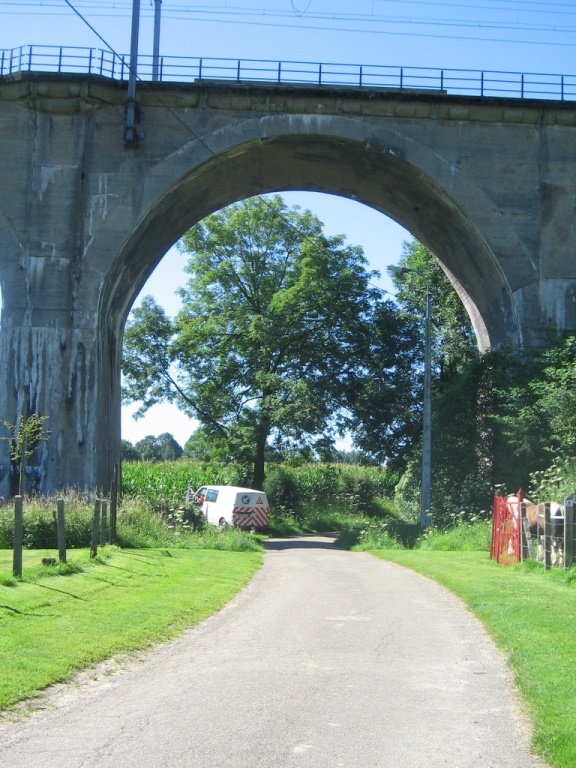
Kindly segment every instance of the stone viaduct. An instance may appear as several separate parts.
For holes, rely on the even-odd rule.
[[[482,350],[504,344],[545,346],[555,330],[576,329],[576,103],[451,96],[438,92],[207,82],[187,84],[150,83],[137,95],[138,145],[124,144],[126,84],[97,76],[23,73],[0,78],[0,285],[2,297],[0,355],[3,384],[0,390],[0,419],[15,424],[25,413],[49,416],[50,439],[41,445],[34,463],[39,491],[48,492],[68,486],[108,489],[120,449],[120,364],[123,328],[134,299],[168,248],[192,225],[215,210],[248,196],[282,190],[324,191],[363,202],[398,221],[435,254],[469,312]],[[0,495],[10,493],[10,467],[7,441],[0,441]]]

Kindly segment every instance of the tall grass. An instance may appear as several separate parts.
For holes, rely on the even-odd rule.
[[[233,551],[259,550],[258,538],[243,530],[233,528],[215,531],[211,526],[199,527],[194,524],[193,510],[158,509],[142,498],[124,498],[118,509],[116,544],[125,549],[162,547],[171,548],[203,548]],[[57,550],[58,546],[55,518],[56,499],[51,497],[34,497],[25,499],[23,524],[24,528],[23,544],[25,549]],[[65,538],[67,550],[90,547],[94,503],[88,495],[75,492],[64,493],[65,511]],[[13,543],[14,510],[12,505],[7,504],[0,509],[0,549],[10,549]]]

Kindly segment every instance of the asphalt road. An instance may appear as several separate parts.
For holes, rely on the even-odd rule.
[[[311,537],[270,541],[263,568],[244,591],[222,611],[179,638],[141,657],[83,677],[80,681],[51,691],[46,707],[20,722],[0,724],[0,765],[4,768],[177,768],[337,768],[534,768],[540,764],[528,754],[529,729],[521,716],[505,663],[477,621],[445,589],[407,570],[365,554],[336,551],[328,538]]]

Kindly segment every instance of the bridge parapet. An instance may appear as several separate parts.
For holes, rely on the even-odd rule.
[[[527,73],[484,70],[450,69],[380,65],[190,57],[163,56],[158,63],[154,56],[139,54],[136,69],[140,79],[146,81],[158,80],[168,82],[221,81],[228,82],[313,85],[322,87],[337,86],[371,89],[390,89],[444,92],[448,94],[486,97],[572,101],[576,100],[576,75]],[[97,48],[38,46],[21,46],[16,48],[0,50],[0,76],[26,71],[53,72],[64,74],[83,73],[100,75],[111,79],[128,80],[131,56]]]

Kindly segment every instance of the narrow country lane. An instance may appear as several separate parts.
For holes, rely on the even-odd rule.
[[[269,540],[264,568],[230,605],[191,631],[113,673],[62,687],[50,697],[50,705],[23,721],[0,725],[0,766],[7,768],[177,768],[336,768],[535,768],[541,764],[528,754],[529,732],[519,713],[505,664],[478,622],[445,589],[405,569],[365,554],[334,550],[330,538],[304,537],[290,540]]]

